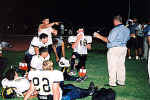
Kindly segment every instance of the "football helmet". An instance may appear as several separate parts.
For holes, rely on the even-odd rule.
[[[70,65],[69,60],[68,60],[63,57],[62,57],[59,62],[59,66],[62,67],[69,67]]]
[[[2,97],[5,98],[9,99],[14,98],[16,97],[16,93],[14,89],[12,88],[11,88],[5,87],[7,88],[3,88],[2,91]]]

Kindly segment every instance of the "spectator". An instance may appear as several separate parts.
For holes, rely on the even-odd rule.
[[[148,19],[148,21],[146,25],[145,24],[143,32],[144,34],[144,59],[147,60],[148,60],[148,45],[147,38],[147,34],[150,30],[150,19]]]
[[[141,24],[138,24],[138,26],[136,28],[137,39],[138,45],[138,53],[140,60],[143,56],[143,45],[144,37],[143,39],[144,35],[143,32],[143,28]]]
[[[128,54],[128,59],[129,59],[133,58],[131,56],[131,49],[134,49],[135,51],[135,59],[138,60],[139,59],[138,52],[138,42],[136,34],[136,30],[138,23],[137,25],[137,20],[135,17],[133,20],[133,23],[130,24],[128,28],[130,29],[130,37],[131,37],[129,41],[127,42]]]
[[[148,81],[150,85],[150,48],[149,48],[148,61],[148,70],[149,78]],[[147,33],[148,47],[150,47],[150,30],[148,30],[149,26],[148,24],[147,28],[148,32]]]

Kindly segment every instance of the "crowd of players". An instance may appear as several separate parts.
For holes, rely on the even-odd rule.
[[[31,41],[29,48],[25,54],[25,60],[28,66],[28,70],[24,77],[19,77],[17,71],[13,69],[9,69],[6,74],[6,78],[2,79],[2,85],[4,89],[11,87],[15,87],[15,89],[8,92],[14,91],[19,96],[23,96],[24,100],[28,100],[29,98],[36,97],[40,100],[73,100],[83,98],[91,95],[93,100],[115,100],[115,92],[111,89],[103,89],[97,90],[93,82],[90,83],[89,88],[85,89],[80,88],[75,86],[71,84],[64,84],[64,80],[74,81],[81,82],[88,78],[86,71],[86,61],[89,49],[91,49],[92,37],[87,38],[84,34],[84,27],[79,27],[77,31],[77,36],[73,37],[70,37],[69,41],[72,45],[73,52],[70,61],[66,59],[65,54],[65,48],[63,40],[61,37],[52,39],[52,35],[56,36],[58,32],[56,29],[52,28],[55,25],[59,25],[59,23],[57,22],[50,23],[48,18],[45,18],[39,26],[38,33]],[[125,58],[128,50],[128,59],[131,59],[131,49],[135,50],[135,60],[142,59],[148,59],[148,47],[149,41],[150,25],[150,21],[146,24],[138,24],[137,19],[129,20],[127,27],[122,24],[122,16],[115,16],[113,20],[115,26],[110,33],[108,37],[105,37],[95,32],[93,36],[107,43],[108,52],[107,55],[108,64],[109,80],[109,84],[105,84],[115,88],[118,85],[125,86]],[[53,61],[50,60],[50,56],[52,51],[55,53],[56,61],[61,68],[62,66],[62,71],[55,70]],[[13,94],[11,95],[6,95],[9,89],[7,91],[3,91],[2,96],[5,97],[11,98]],[[71,69],[68,73],[67,67],[71,65]],[[75,73],[79,73],[79,77],[73,76],[77,74]],[[76,58],[79,61],[76,65]],[[143,48],[144,42],[145,44]]]
[[[92,96],[93,100],[97,100],[99,97],[102,98],[107,98],[110,100],[114,100],[115,98],[115,94],[114,90],[110,89],[107,89],[103,88],[99,90],[96,88],[93,82],[90,83],[89,88],[85,89],[80,88],[75,86],[71,84],[64,84],[64,80],[74,81],[81,82],[87,79],[86,69],[85,65],[88,52],[87,53],[88,49],[91,49],[91,36],[90,39],[85,39],[84,33],[84,29],[83,27],[79,27],[77,31],[77,36],[73,37],[70,38],[70,42],[72,45],[73,51],[72,56],[70,62],[65,57],[65,49],[63,40],[60,38],[56,38],[52,41],[52,35],[56,36],[58,32],[55,29],[51,28],[55,25],[59,25],[59,23],[58,22],[50,23],[48,18],[45,18],[39,26],[38,33],[38,35],[34,37],[31,41],[29,48],[25,54],[25,62],[27,63],[28,69],[26,73],[25,72],[24,77],[19,77],[18,72],[14,69],[12,69],[12,68],[7,71],[6,76],[1,82],[3,87],[2,96],[5,98],[12,98],[16,96],[17,95],[18,97],[23,96],[24,100],[28,100],[29,98],[38,97],[39,100],[73,100],[83,98],[88,96]],[[61,71],[55,70],[53,66],[54,62],[50,60],[50,56],[52,51],[55,53],[56,61],[62,69]],[[71,66],[71,71],[66,70],[68,66]],[[79,73],[79,77],[73,76],[76,74],[74,73]],[[76,65],[76,60],[77,58],[79,62]]]

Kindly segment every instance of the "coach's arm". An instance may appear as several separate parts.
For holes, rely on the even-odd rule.
[[[95,37],[107,43],[109,42],[108,38],[101,35],[95,32],[94,34],[94,38]]]

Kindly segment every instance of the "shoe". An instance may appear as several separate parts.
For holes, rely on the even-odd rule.
[[[92,96],[95,92],[96,88],[95,87],[94,82],[90,82],[89,89],[88,87],[89,92],[89,96]]]
[[[145,60],[141,57],[139,57],[140,62],[143,63],[144,61]]]
[[[84,81],[82,77],[78,78],[77,77],[76,82],[83,82]]]
[[[73,70],[71,70],[70,73],[67,73],[71,76],[75,76],[76,74],[77,73]]]
[[[125,84],[121,84],[117,83],[117,86],[125,86]]]
[[[140,59],[138,58],[140,57],[136,56],[136,60]]]
[[[83,77],[84,82],[87,78],[88,80],[88,76],[87,75]]]
[[[117,85],[112,85],[106,84],[103,86],[113,87],[117,87]]]
[[[133,58],[130,56],[127,58],[130,60]]]

